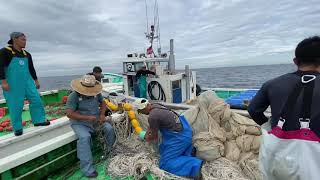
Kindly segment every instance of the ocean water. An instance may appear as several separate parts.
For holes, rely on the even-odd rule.
[[[71,88],[70,85],[71,80],[74,79],[81,77],[81,75],[76,75],[72,76],[63,76],[45,77],[39,77],[40,87],[39,91],[41,92],[50,90],[63,89],[69,89]],[[1,87],[0,90],[0,99],[3,99],[3,92]]]
[[[263,83],[269,80],[279,76],[287,73],[296,71],[297,68],[292,64],[282,64],[280,65],[269,65],[251,66],[231,67],[215,68],[197,69],[197,82],[201,87],[205,87],[216,88],[216,87],[223,88],[240,88],[251,89],[249,88],[259,89]]]
[[[267,81],[283,74],[295,71],[296,67],[292,64],[283,64],[279,65],[271,65],[249,66],[234,67],[212,68],[198,69],[194,69],[197,73],[197,82],[201,87],[216,88],[216,87],[223,88],[260,88],[263,83]],[[81,77],[81,75],[75,75],[73,76],[66,76],[44,77],[39,77],[40,84],[41,86],[40,91],[45,91],[49,90],[70,88],[70,84],[71,80],[77,78]],[[1,87],[0,90],[0,99],[4,98],[3,97]]]

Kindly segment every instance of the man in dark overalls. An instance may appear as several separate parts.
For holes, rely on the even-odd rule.
[[[78,138],[77,147],[77,155],[80,160],[80,168],[82,173],[87,177],[97,177],[98,175],[93,163],[93,158],[91,150],[91,136],[95,131],[94,126],[98,123],[102,124],[103,131],[108,147],[107,151],[110,151],[115,141],[115,134],[113,129],[110,123],[106,121],[105,112],[107,107],[101,93],[102,89],[101,83],[95,79],[94,75],[84,75],[82,78],[73,80],[71,83],[71,86],[74,91],[69,95],[68,100],[66,105],[67,107],[66,113],[68,118],[70,118],[71,126]]]
[[[194,149],[192,145],[192,129],[188,122],[184,116],[180,116],[173,111],[169,110],[164,106],[160,104],[150,104],[145,98],[140,98],[135,101],[135,105],[137,108],[139,113],[149,115],[148,119],[149,125],[147,132],[143,131],[139,134],[140,138],[149,142],[149,141],[158,140],[158,131],[160,131],[162,136],[162,142],[159,147],[160,157],[160,168],[173,174],[180,176],[190,177],[196,179],[201,179],[201,173],[200,173],[203,161],[196,157],[192,156]]]
[[[137,81],[138,79],[139,89],[139,97],[143,98],[147,98],[147,74],[148,76],[150,74],[155,75],[155,73],[151,71],[146,69],[146,65],[143,65],[140,70],[137,71],[136,75]]]
[[[100,82],[101,82],[101,81],[104,76],[102,73],[102,68],[98,66],[96,66],[92,69],[94,70],[90,73],[88,73],[88,75],[92,75],[95,76],[96,80]]]

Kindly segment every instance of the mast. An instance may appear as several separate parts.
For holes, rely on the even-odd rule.
[[[150,31],[149,32],[148,14],[147,1],[145,0],[146,7],[147,31],[145,34],[150,44],[150,45],[147,49],[147,50],[146,54],[154,57],[161,56],[161,49],[160,34],[159,15],[158,4],[157,0],[155,0],[154,5],[154,19],[153,23],[150,27]],[[153,49],[154,49],[154,42],[156,41],[158,42],[157,46],[158,54],[156,55]]]

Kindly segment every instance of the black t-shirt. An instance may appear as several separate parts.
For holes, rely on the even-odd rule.
[[[148,120],[150,128],[155,131],[157,131],[163,128],[164,129],[170,130],[173,131],[180,131],[182,130],[182,126],[180,122],[178,115],[165,107],[159,104],[152,104],[152,109],[149,114]]]
[[[250,103],[248,111],[253,120],[258,124],[262,124],[268,121],[268,118],[263,113],[268,107],[270,104],[272,117],[271,122],[271,126],[274,127],[277,125],[282,109],[286,102],[288,97],[291,93],[294,88],[301,79],[302,78],[295,73],[289,73],[276,78],[269,81],[264,84]],[[315,83],[311,108],[311,116],[310,127],[320,138],[320,77],[320,73],[316,72],[298,72],[306,74],[316,75]],[[300,129],[299,117],[302,110],[302,99],[303,93],[301,93],[298,99],[293,112],[293,119],[286,119],[283,129],[287,131],[290,130],[296,130]]]
[[[11,46],[10,46],[13,50],[15,52],[14,56],[11,51],[5,48],[0,49],[0,80],[6,79],[5,70],[9,65],[13,57],[28,57],[28,62],[29,70],[30,74],[34,80],[37,80],[37,76],[34,67],[31,54],[26,51],[26,56],[22,51],[20,52],[16,50]]]

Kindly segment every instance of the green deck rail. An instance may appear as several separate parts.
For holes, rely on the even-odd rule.
[[[70,180],[77,179],[89,179],[82,175],[79,168],[79,164],[76,153],[76,140],[70,143],[63,146],[43,155],[0,174],[0,180],[8,180],[19,179],[23,180],[38,179],[60,180],[64,180],[66,179]],[[95,162],[99,176],[95,179],[114,179],[107,175],[105,169],[105,161],[100,161],[103,154],[98,142],[94,136],[92,150],[94,157]],[[146,176],[147,180],[151,180],[156,179],[149,172]],[[127,178],[122,178],[122,180],[135,180],[131,177],[125,177]]]

